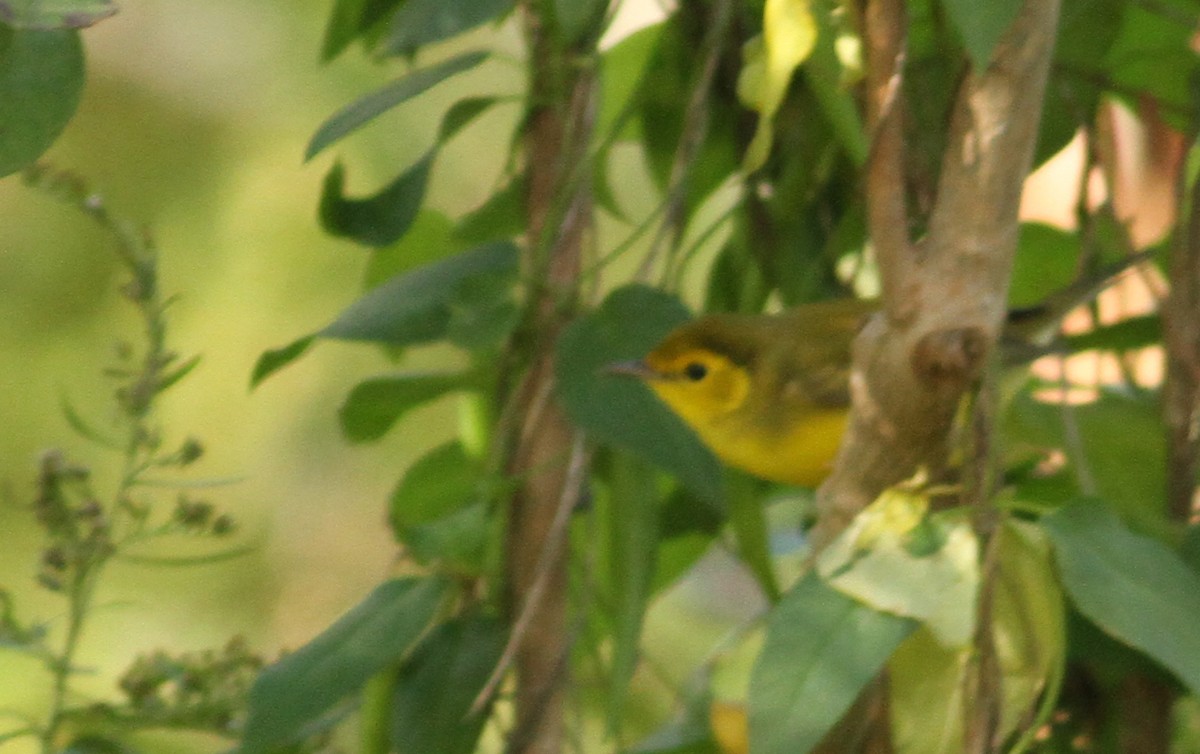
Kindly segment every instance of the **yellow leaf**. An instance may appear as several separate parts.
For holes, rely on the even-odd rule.
[[[710,724],[714,738],[724,754],[747,754],[749,750],[747,716],[745,706],[741,704],[729,702],[714,701],[710,706]]]
[[[766,0],[764,12],[764,26],[762,52],[764,60],[758,62],[755,50],[748,45],[745,53],[743,77],[754,79],[761,75],[761,83],[743,88],[739,80],[739,95],[760,113],[754,138],[745,158],[743,167],[746,172],[753,172],[764,164],[771,148],[774,115],[782,102],[795,69],[810,56],[817,38],[817,26],[809,0]],[[747,69],[761,65],[763,71],[751,73]]]

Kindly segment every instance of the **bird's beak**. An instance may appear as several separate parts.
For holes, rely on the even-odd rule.
[[[652,369],[642,360],[630,360],[625,361],[610,363],[601,368],[601,372],[608,375],[632,377],[644,380],[655,378],[660,375]]]

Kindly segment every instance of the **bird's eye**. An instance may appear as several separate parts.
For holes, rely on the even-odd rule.
[[[697,362],[689,362],[684,368],[683,373],[690,381],[699,381],[704,379],[708,373],[708,369],[704,364]]]

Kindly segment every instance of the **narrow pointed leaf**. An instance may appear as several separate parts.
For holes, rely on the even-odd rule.
[[[426,630],[446,592],[446,583],[434,578],[408,578],[385,582],[363,601],[308,644],[263,670],[250,691],[248,718],[239,754],[254,754],[274,751],[298,737],[335,705],[362,688],[372,676],[403,658]]]
[[[506,642],[504,626],[494,619],[472,615],[440,626],[420,646],[401,671],[396,681],[391,724],[394,750],[410,754],[469,754],[473,752],[490,711],[488,707],[472,713],[471,706],[498,663]]]
[[[319,216],[323,228],[332,235],[349,238],[364,245],[378,247],[386,246],[402,238],[416,218],[422,204],[435,153],[432,149],[420,160],[375,194],[366,198],[354,199],[344,196],[344,168],[339,162],[331,168],[324,182],[319,208]]]
[[[339,411],[339,418],[344,436],[352,442],[365,442],[379,439],[385,435],[400,417],[415,407],[453,391],[465,389],[472,385],[471,377],[463,374],[414,374],[370,379],[361,383],[354,388]]]
[[[400,346],[432,341],[445,336],[455,315],[455,308],[469,306],[471,302],[464,298],[464,292],[484,280],[496,278],[512,283],[517,276],[518,251],[511,242],[497,242],[478,247],[407,272],[373,288],[339,315],[336,320],[317,334],[322,337],[344,340],[374,342]]]
[[[348,105],[322,124],[311,139],[306,149],[304,160],[309,160],[329,146],[357,130],[388,110],[424,92],[437,84],[482,62],[488,55],[483,52],[472,52],[460,55],[433,66],[415,71],[392,82],[386,86]]]
[[[256,363],[251,376],[250,389],[254,388],[269,376],[298,358],[311,346],[316,336],[314,333],[302,337],[283,347],[266,351],[260,356]]]
[[[654,575],[657,549],[659,512],[657,482],[658,472],[640,459],[619,452],[613,454],[610,466],[612,486],[608,504],[602,508],[607,518],[605,529],[608,535],[609,575],[613,613],[613,645],[608,694],[608,721],[611,731],[618,731],[633,676],[639,659],[641,630]]]
[[[392,19],[389,33],[379,49],[384,55],[410,55],[418,48],[456,36],[491,20],[500,18],[510,12],[514,5],[514,0],[407,0]]]

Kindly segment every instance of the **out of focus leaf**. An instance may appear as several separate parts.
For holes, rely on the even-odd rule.
[[[390,109],[420,94],[446,79],[476,66],[486,58],[488,54],[481,52],[471,52],[460,55],[438,64],[412,72],[392,82],[386,86],[350,104],[331,117],[320,126],[310,141],[305,152],[305,160],[309,159]]]
[[[130,748],[116,741],[94,735],[86,735],[75,739],[65,748],[61,750],[58,754],[136,754],[136,750]]]
[[[773,138],[774,117],[786,93],[794,70],[811,55],[817,39],[817,23],[809,0],[767,0],[764,7],[763,36],[759,45],[748,44],[749,53],[738,85],[739,96],[747,106],[759,113],[757,126],[743,163],[744,172],[753,172],[764,165],[769,155]]]
[[[649,63],[658,44],[664,25],[660,22],[641,29],[623,39],[603,54],[601,103],[595,129],[600,136],[611,141],[615,135],[609,132],[619,125],[629,113],[631,102],[638,90],[644,77],[652,70]]]
[[[1031,709],[1048,689],[1057,689],[1056,675],[1065,663],[1065,604],[1052,566],[1048,543],[1042,531],[1031,524],[1009,520],[998,529],[998,569],[993,585],[992,633],[999,672],[1000,712],[997,737],[1006,739],[1031,720]],[[919,630],[903,643],[889,662],[889,703],[896,751],[917,754],[954,754],[962,751],[967,704],[965,697],[974,668],[972,646],[950,648],[937,641],[929,630]]]
[[[251,376],[250,386],[251,390],[269,376],[298,358],[311,346],[317,336],[313,334],[304,336],[283,347],[266,351],[258,358]]]
[[[460,220],[454,234],[457,239],[467,244],[480,244],[514,237],[523,232],[525,226],[524,203],[524,187],[522,181],[514,180],[489,196],[487,200]]]
[[[393,749],[408,754],[469,754],[475,750],[477,740],[490,713],[490,705],[472,712],[472,703],[495,669],[506,643],[506,634],[503,624],[490,618],[470,614],[441,625],[423,642],[402,669],[396,681],[391,722]]]
[[[613,291],[598,310],[578,319],[562,333],[557,349],[556,372],[562,400],[572,418],[598,441],[624,448],[676,475],[691,491],[710,501],[721,500],[721,466],[694,434],[643,385],[635,379],[605,373],[603,368],[612,363],[643,357],[670,330],[687,319],[687,311],[678,300],[651,288],[633,285]]]
[[[373,196],[362,199],[351,199],[344,196],[344,167],[339,163],[335,164],[325,178],[319,208],[319,215],[322,226],[331,235],[349,238],[364,245],[381,247],[395,242],[404,236],[419,212],[424,196],[435,152],[431,150],[420,160]]]
[[[385,16],[405,0],[335,0],[334,6],[330,14],[322,46],[321,57],[322,62],[328,62],[337,57],[354,40],[363,37]]]
[[[984,72],[990,63],[997,43],[1014,20],[1021,6],[1021,0],[988,0],[984,3],[973,0],[941,0],[941,4],[950,20],[959,33],[976,71]]]
[[[443,116],[438,133],[438,143],[441,144],[451,139],[462,129],[497,102],[495,97],[473,97],[460,100],[453,105]]]
[[[380,45],[380,52],[385,55],[410,55],[418,48],[456,36],[491,20],[500,18],[508,14],[514,6],[514,0],[406,0],[392,19],[387,36]]]
[[[792,754],[809,751],[841,717],[864,687],[917,625],[911,620],[876,611],[828,586],[812,571],[787,592],[770,613],[765,644],[753,672],[748,699],[751,749],[756,754]]]
[[[1061,504],[1082,493],[1078,475],[1086,475],[1097,494],[1116,507],[1130,524],[1142,531],[1163,531],[1167,526],[1160,499],[1147,494],[1147,490],[1164,490],[1164,470],[1165,447],[1157,398],[1144,394],[1122,393],[1106,390],[1092,403],[1068,406],[1040,402],[1025,391],[1011,401],[1005,423],[1006,445],[1062,450],[1068,463],[1064,473],[1048,479],[1033,478],[1018,488],[1017,495],[1021,500],[1039,506]],[[1074,424],[1069,433],[1065,427],[1068,421]]]
[[[10,174],[35,161],[58,137],[78,106],[84,79],[84,62],[79,32],[72,30],[15,29],[0,22],[0,113],[0,177]]]
[[[302,736],[306,727],[314,723],[335,705],[361,688],[374,675],[403,657],[425,631],[447,591],[447,583],[435,578],[409,578],[388,581],[380,585],[361,603],[307,644],[262,671],[250,691],[248,716],[239,754],[266,754]]]
[[[1194,629],[1200,619],[1200,577],[1163,543],[1131,532],[1100,500],[1083,499],[1041,519],[1054,544],[1055,558],[1064,587],[1081,613],[1112,636],[1154,658],[1195,692],[1200,691],[1200,634]]]
[[[468,454],[460,442],[453,441],[434,448],[413,464],[405,473],[391,497],[390,506],[390,518],[394,529],[400,533],[408,528],[432,521],[461,508],[477,499],[484,472],[483,464],[479,459]]]
[[[373,342],[401,346],[432,341],[444,336],[451,321],[454,307],[466,305],[461,293],[475,280],[499,277],[515,282],[519,252],[511,242],[497,242],[478,247],[407,272],[375,287],[341,313],[336,320],[318,333],[322,337],[344,340]]]
[[[939,517],[927,519],[928,498],[920,493],[894,488],[885,491],[877,500],[861,512],[840,536],[821,553],[816,567],[832,587],[881,611],[916,619],[928,626],[939,641],[949,647],[966,646],[974,632],[976,596],[979,585],[978,543],[967,521]],[[918,540],[922,535],[930,541],[925,547]]]
[[[1078,267],[1079,237],[1054,227],[1037,223],[1026,223],[1021,226],[1009,293],[1009,306],[1014,307],[1027,307],[1036,305],[1053,292],[1065,287],[1074,281]]]
[[[362,382],[353,389],[340,409],[339,416],[343,433],[350,442],[364,442],[377,440],[387,433],[399,418],[415,407],[453,391],[469,389],[478,385],[472,374],[415,374],[376,378]]]
[[[898,647],[888,663],[889,676],[889,708],[895,751],[904,754],[956,754],[963,751],[963,725],[966,718],[964,696],[966,689],[964,679],[970,668],[970,649],[951,648],[938,641],[927,628],[916,631]]]
[[[607,710],[610,730],[617,731],[640,654],[640,639],[643,620],[651,592],[658,541],[658,494],[656,472],[644,461],[624,453],[614,453],[609,466],[611,490],[605,507],[609,580],[614,627]]]
[[[364,287],[369,289],[399,274],[443,258],[460,249],[460,245],[453,241],[453,224],[445,215],[434,210],[424,209],[419,212],[404,235],[397,241],[377,249],[371,254],[364,275]]]
[[[1064,341],[1068,351],[1073,353],[1093,349],[1124,351],[1147,347],[1162,343],[1163,336],[1161,319],[1157,313],[1122,320],[1113,324],[1100,326],[1090,331],[1077,335],[1065,336]]]
[[[1199,115],[1195,83],[1200,75],[1200,59],[1191,43],[1195,24],[1179,21],[1178,14],[1195,16],[1195,8],[1191,7],[1176,14],[1159,12],[1156,8],[1136,3],[1126,3],[1121,28],[1104,61],[1104,72],[1114,81],[1112,89],[1149,95],[1159,101],[1161,115],[1170,123],[1182,128],[1193,128]]]
[[[408,551],[417,562],[429,565],[438,564],[440,570],[472,577],[480,575],[483,571],[487,546],[492,529],[487,502],[473,502],[436,520],[404,529],[400,536]]]
[[[85,28],[116,13],[118,9],[116,4],[110,0],[0,0],[0,22],[16,29],[56,30]]]

